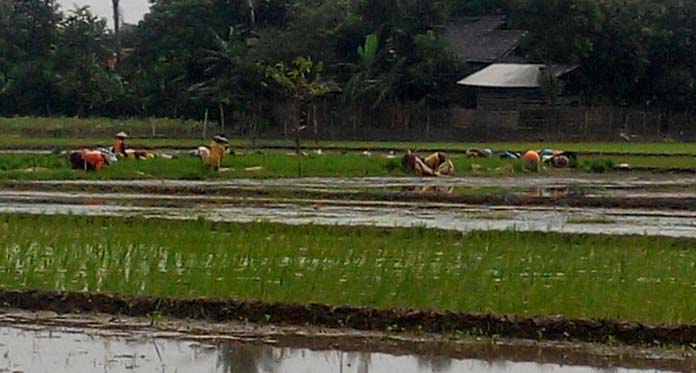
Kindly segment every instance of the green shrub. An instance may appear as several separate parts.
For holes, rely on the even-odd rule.
[[[604,158],[598,159],[592,159],[584,162],[584,168],[588,170],[589,172],[594,173],[604,173],[609,171],[613,171],[615,167],[615,163],[612,159]]]

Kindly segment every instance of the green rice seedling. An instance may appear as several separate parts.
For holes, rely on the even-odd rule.
[[[198,158],[182,155],[175,159],[128,160],[115,163],[98,172],[87,172],[69,169],[66,155],[44,154],[0,154],[0,180],[89,179],[176,179],[193,180],[212,179],[297,177],[296,155],[278,151],[260,153],[250,153],[228,156],[224,159],[221,172],[206,172]],[[325,153],[321,155],[309,154],[303,161],[303,176],[320,177],[404,176],[408,174],[399,165],[398,159],[392,159],[379,155]],[[581,169],[593,172],[606,172],[612,170],[617,161],[630,163],[635,168],[645,167],[666,168],[696,168],[696,157],[619,157],[615,159],[595,157],[588,157],[581,160]],[[519,160],[503,160],[496,158],[469,158],[455,154],[451,158],[455,165],[457,175],[478,174],[510,174],[525,175]]]
[[[608,317],[659,323],[696,323],[696,310],[690,304],[696,293],[696,252],[692,251],[696,240],[638,236],[625,237],[508,232],[475,232],[467,234],[415,228],[391,229],[361,227],[291,226],[264,223],[234,224],[154,220],[65,216],[0,215],[0,286],[12,289],[36,288],[134,294],[174,297],[231,297],[236,299],[341,305],[430,309],[472,312],[490,312],[521,315],[560,314],[572,317]]]
[[[593,173],[603,173],[613,171],[615,166],[615,162],[611,159],[607,158],[595,158],[584,161],[584,168]]]

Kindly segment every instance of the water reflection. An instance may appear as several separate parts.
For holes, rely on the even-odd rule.
[[[636,370],[620,369],[599,369],[581,366],[564,366],[553,364],[522,363],[502,361],[488,361],[469,359],[450,359],[442,357],[423,357],[408,355],[399,356],[377,353],[332,351],[317,351],[299,348],[278,348],[265,345],[236,343],[215,346],[186,341],[158,338],[150,338],[145,334],[111,332],[109,336],[94,332],[65,329],[53,330],[0,327],[0,371],[49,372],[53,373],[102,371],[107,372],[159,372],[294,373],[306,372],[367,373],[395,372],[402,373],[430,373],[474,372],[487,373],[510,372],[544,372],[553,373],[640,372]]]

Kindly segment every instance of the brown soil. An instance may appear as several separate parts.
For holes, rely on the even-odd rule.
[[[240,302],[234,300],[204,299],[180,299],[88,293],[31,290],[25,291],[0,290],[0,303],[6,307],[34,310],[46,310],[60,313],[83,312],[95,312],[134,316],[159,315],[190,319],[204,319],[214,321],[238,321],[292,325],[310,325],[334,328],[348,328],[367,331],[406,331],[445,334],[461,332],[477,335],[546,340],[568,340],[594,342],[605,342],[613,340],[629,344],[670,344],[691,345],[696,343],[696,325],[676,325],[654,326],[628,321],[583,319],[569,319],[558,316],[550,317],[530,317],[400,309],[382,309],[314,304],[305,305],[284,303]]]

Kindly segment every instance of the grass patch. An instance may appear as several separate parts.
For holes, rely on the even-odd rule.
[[[63,117],[53,118],[31,117],[22,117],[4,118],[0,117],[0,133],[3,137],[16,136],[15,140],[21,141],[18,136],[29,136],[43,138],[62,138],[109,137],[120,131],[124,130],[135,136],[195,137],[202,134],[203,126],[201,122],[163,118],[149,119],[138,119],[82,118]]]
[[[483,232],[464,235],[420,228],[398,229],[291,226],[263,223],[241,224],[63,216],[0,215],[0,286],[11,289],[31,288],[104,292],[175,297],[233,297],[239,300],[254,300],[383,307],[405,307],[473,312],[489,312],[526,315],[562,315],[573,317],[615,318],[658,323],[696,323],[696,311],[692,301],[696,295],[696,240],[638,236],[620,237],[504,232]]]
[[[581,162],[582,168],[586,169],[588,172],[595,173],[604,173],[609,172],[614,170],[615,164],[614,159],[604,158],[591,158]]]
[[[274,151],[261,153],[248,153],[225,157],[222,166],[223,170],[219,173],[205,172],[199,159],[183,155],[176,159],[158,159],[142,161],[130,160],[115,163],[99,172],[86,172],[69,169],[66,155],[40,154],[0,154],[0,179],[25,180],[62,179],[146,179],[150,178],[191,179],[270,178],[298,177],[297,157],[284,152]],[[302,156],[303,176],[346,177],[377,176],[404,176],[399,159],[390,159],[380,155],[352,154],[331,154]],[[513,163],[495,158],[481,159],[470,159],[463,156],[453,157],[458,174],[482,172],[493,173],[510,173]]]
[[[68,149],[68,150],[86,147],[91,148],[112,146],[113,142],[113,137],[89,137],[85,138],[65,137],[51,138],[53,137],[30,137],[9,136],[0,138],[0,148],[13,149],[41,149],[50,150],[56,148]],[[187,148],[194,149],[198,146],[209,143],[208,139],[204,140],[200,138],[132,138],[127,141],[128,146],[136,149],[141,148]],[[233,141],[233,145],[242,145],[242,141]]]
[[[200,160],[184,154],[175,159],[158,159],[142,161],[130,160],[116,163],[97,173],[88,173],[68,169],[67,155],[45,154],[0,154],[0,179],[7,180],[86,179],[197,179],[270,178],[298,177],[297,157],[282,151],[267,151],[256,153],[251,152],[225,157],[222,166],[224,170],[218,173],[204,172]],[[323,177],[406,176],[401,167],[400,158],[390,158],[374,154],[370,156],[358,153],[339,154],[335,153],[327,153],[320,155],[310,153],[302,158],[303,176]],[[462,155],[456,155],[451,157],[456,167],[456,175],[470,175],[481,174],[494,175],[525,174],[518,160],[503,160],[496,158],[468,158]],[[626,157],[619,160],[629,162],[633,168],[645,167],[670,168],[696,168],[696,158],[682,157]],[[614,159],[595,157],[582,158],[579,170],[599,173],[612,171],[617,163]],[[547,172],[556,172],[553,168],[547,167]]]

